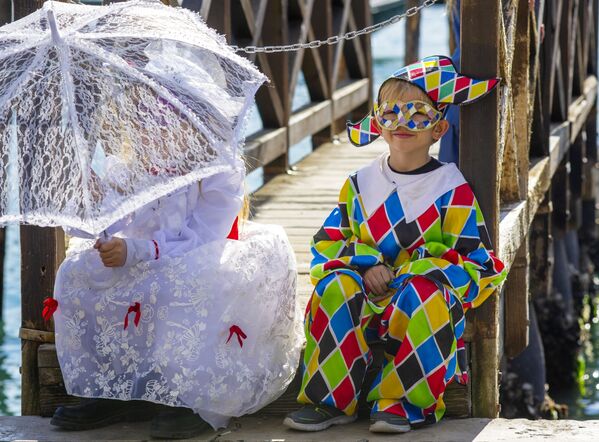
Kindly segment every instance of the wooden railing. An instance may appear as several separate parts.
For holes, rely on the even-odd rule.
[[[271,54],[254,54],[248,56],[271,81],[269,85],[260,89],[256,97],[256,103],[265,129],[248,137],[244,153],[251,169],[264,166],[266,176],[289,170],[289,148],[303,139],[311,136],[315,146],[329,140],[344,127],[346,117],[350,112],[365,113],[370,104],[372,69],[369,36],[332,46]],[[203,4],[200,12],[209,25],[224,33],[230,41],[239,46],[255,45],[259,46],[301,43],[357,30],[370,24],[369,0],[310,0],[292,1],[270,0],[226,0],[214,1],[206,0]],[[292,113],[291,108],[300,73],[303,72],[311,103]]]

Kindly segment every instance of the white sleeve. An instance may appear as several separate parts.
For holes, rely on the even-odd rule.
[[[242,165],[238,170],[223,172],[204,179],[200,182],[200,190],[197,204],[193,212],[191,223],[191,227],[197,232],[199,243],[203,243],[226,238],[230,231],[234,221],[242,208],[244,197],[244,170]]]
[[[124,266],[127,267],[138,264],[140,262],[158,259],[158,255],[156,253],[156,246],[152,240],[128,238],[122,238],[126,243],[127,249],[126,247],[127,256]]]

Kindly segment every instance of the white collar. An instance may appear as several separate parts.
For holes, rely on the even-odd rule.
[[[357,176],[359,191],[367,216],[369,216],[384,203],[393,191],[397,191],[405,216],[406,222],[411,222],[415,220],[435,202],[439,197],[462,184],[467,182],[454,163],[447,163],[429,172],[414,175],[394,173],[387,164],[388,153],[384,153],[369,165],[359,170]]]

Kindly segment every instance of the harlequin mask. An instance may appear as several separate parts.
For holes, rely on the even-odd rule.
[[[381,135],[381,128],[393,130],[392,127],[404,126],[410,130],[425,130],[435,125],[442,118],[450,104],[460,105],[471,103],[488,94],[499,82],[498,78],[480,80],[466,76],[457,72],[451,58],[444,56],[430,56],[396,71],[389,79],[396,79],[408,82],[424,91],[433,102],[434,108],[425,102],[426,107],[407,109],[407,103],[401,103],[406,106],[405,111],[401,105],[396,107],[397,103],[387,103],[385,110],[381,110],[383,103],[379,107],[374,109],[365,117],[357,123],[347,122],[347,132],[351,143],[356,146],[363,146],[372,142]],[[410,123],[415,127],[412,129]]]
[[[396,101],[386,101],[379,105],[376,101],[374,105],[374,114],[377,122],[382,129],[389,130],[396,130],[399,126],[404,127],[411,131],[422,131],[427,130],[435,126],[442,119],[442,112],[437,110],[427,103],[422,101],[415,100],[406,102]]]

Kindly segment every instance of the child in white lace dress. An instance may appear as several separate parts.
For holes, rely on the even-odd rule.
[[[111,239],[100,241],[76,241],[58,272],[55,289],[58,309],[54,316],[58,356],[68,394],[89,398],[118,399],[122,401],[85,401],[80,407],[59,407],[53,419],[53,424],[69,429],[86,429],[118,421],[152,417],[149,402],[171,406],[153,419],[152,430],[153,437],[190,437],[206,427],[206,421],[214,428],[226,426],[229,418],[256,411],[280,395],[294,376],[302,340],[295,297],[296,270],[293,252],[282,227],[244,222],[240,228],[238,240],[226,238],[243,204],[244,165],[239,161],[236,171],[219,173],[150,203],[137,211]]]

